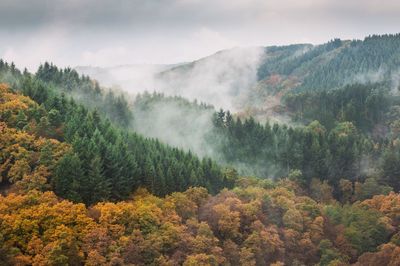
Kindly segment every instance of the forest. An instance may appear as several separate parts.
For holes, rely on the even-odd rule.
[[[301,80],[297,85],[293,86],[297,92],[314,91],[321,91],[339,88],[351,84],[359,82],[363,83],[389,81],[393,76],[397,76],[399,62],[400,46],[400,34],[388,34],[384,35],[371,35],[362,40],[348,40],[334,39],[324,44],[315,46],[304,44],[266,47],[264,51],[271,56],[262,63],[258,69],[257,75],[259,80],[268,79],[270,76],[277,75],[290,79],[295,77]],[[282,90],[286,86],[282,84],[274,90]]]
[[[0,60],[0,265],[11,265],[258,265],[331,265],[400,265],[400,99],[391,79],[345,84],[335,82],[328,79],[322,82],[314,72],[304,81],[303,86],[314,80],[317,87],[324,84],[331,89],[293,89],[282,96],[282,109],[291,120],[287,123],[259,121],[250,116],[244,117],[229,110],[217,110],[210,105],[176,96],[144,92],[133,100],[129,94],[103,87],[96,81],[69,68],[60,68],[50,63],[43,63],[35,73],[19,69],[12,63]],[[260,66],[259,74],[282,72],[291,73],[295,67],[321,54],[345,47],[343,53],[355,53],[349,66],[370,51],[377,41],[384,43],[390,52],[394,36],[370,37],[362,41],[343,41],[336,39],[283,65]],[[174,134],[175,146],[160,137],[160,132]],[[376,65],[373,61],[365,61],[365,66]],[[282,52],[282,47],[275,47],[277,52]],[[169,112],[171,116],[157,116]],[[284,49],[301,49],[295,46]]]

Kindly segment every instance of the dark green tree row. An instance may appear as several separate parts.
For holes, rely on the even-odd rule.
[[[369,84],[365,85],[355,84],[344,88],[330,91],[318,91],[287,95],[286,100],[287,108],[295,115],[297,120],[309,126],[303,127],[299,126],[295,128],[283,125],[268,123],[264,125],[256,122],[253,118],[245,120],[236,119],[228,112],[221,111],[214,114],[214,128],[208,136],[208,146],[212,147],[215,158],[221,163],[232,165],[245,175],[255,175],[261,177],[278,177],[290,175],[297,178],[301,178],[303,184],[308,185],[312,178],[327,180],[337,188],[341,178],[362,182],[366,179],[373,177],[367,184],[388,185],[395,189],[399,188],[400,158],[398,154],[396,140],[400,135],[400,123],[395,121],[399,117],[398,108],[398,99],[390,94],[387,84]],[[187,113],[197,111],[200,117],[202,113],[197,106],[187,102],[157,94],[144,94],[137,103],[144,111],[152,106],[155,102],[163,104],[173,101],[182,102],[182,108],[188,109]],[[371,186],[371,191],[381,188]],[[296,176],[296,170],[300,170],[300,175]],[[196,126],[196,120],[191,123]]]
[[[72,144],[75,153],[67,155],[61,161],[54,182],[55,190],[61,196],[88,203],[92,203],[102,200],[114,200],[123,199],[130,195],[138,186],[143,186],[156,195],[161,195],[184,190],[191,186],[202,186],[214,193],[229,185],[220,167],[209,159],[200,160],[192,154],[165,145],[156,140],[146,139],[134,133],[130,133],[122,129],[117,129],[107,120],[102,119],[96,111],[90,112],[80,106],[72,106],[66,111],[64,135],[66,141]]]
[[[340,89],[325,91],[297,93],[297,94],[292,93],[285,96],[285,105],[289,111],[293,114],[295,121],[299,121],[307,123],[314,120],[318,120],[322,124],[329,130],[333,128],[338,121],[341,122],[347,121],[351,122],[358,128],[365,132],[371,132],[377,124],[383,125],[386,120],[386,115],[391,106],[395,105],[398,100],[388,93],[387,87],[382,84],[353,84]]]
[[[39,66],[37,73],[33,75],[26,70],[22,72],[15,67],[14,63],[9,64],[0,59],[0,80],[11,85],[16,90],[25,89],[24,93],[30,95],[36,102],[43,103],[53,94],[59,95],[63,93],[73,98],[78,102],[83,104],[90,109],[97,109],[103,115],[110,119],[119,126],[128,127],[131,125],[132,115],[128,102],[122,95],[117,95],[111,91],[106,91],[100,87],[97,81],[90,79],[88,76],[80,75],[74,70],[70,68],[61,69],[47,62]]]
[[[91,80],[88,76],[80,75],[74,70],[70,68],[60,69],[55,65],[47,63],[40,65],[36,73],[35,77],[48,85],[55,87],[58,90],[66,93],[86,106],[92,109],[96,108],[104,115],[105,115],[115,123],[120,126],[127,127],[130,125],[132,119],[132,115],[126,99],[121,95],[117,95],[110,90],[107,92],[101,89],[97,81]]]
[[[258,79],[262,79],[270,75],[276,74],[285,75],[289,75],[294,73],[296,69],[310,62],[317,57],[329,52],[340,47],[342,45],[342,41],[339,39],[335,39],[327,43],[314,47],[308,44],[300,44],[285,46],[274,46],[265,48],[265,53],[269,56],[267,60],[262,64],[260,66],[257,73]]]
[[[323,181],[327,180],[333,187],[335,196],[340,198],[340,180],[345,179],[355,182],[363,182],[367,179],[369,194],[374,195],[373,191],[378,191],[385,186],[390,186],[396,192],[400,190],[400,120],[391,121],[389,132],[379,138],[373,138],[360,132],[352,122],[346,121],[340,122],[336,121],[332,129],[328,130],[316,120],[307,126],[294,128],[283,125],[267,123],[263,125],[251,118],[246,120],[234,119],[230,113],[221,110],[214,115],[215,134],[209,139],[221,153],[226,163],[234,165],[245,174],[251,174],[262,177],[283,177],[288,176],[298,181],[307,188],[314,177]]]
[[[340,178],[345,177],[349,179],[355,179],[360,177],[362,167],[361,162],[373,154],[372,142],[360,134],[352,123],[348,122],[340,123],[329,132],[318,121],[312,122],[309,126],[293,128],[283,125],[266,123],[265,125],[255,122],[252,118],[242,121],[238,119],[233,119],[229,112],[221,111],[215,114],[214,123],[217,133],[223,135],[216,144],[220,147],[227,162],[233,164],[241,162],[249,168],[253,168],[254,174],[261,176],[287,176],[293,169],[302,171],[303,184],[307,184],[315,177],[330,180],[332,184],[336,184]]]
[[[384,183],[392,187],[396,192],[400,191],[400,142],[398,137],[390,142],[385,149],[382,156],[380,173],[382,179]]]

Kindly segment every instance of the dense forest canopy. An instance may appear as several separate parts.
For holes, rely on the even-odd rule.
[[[209,104],[156,92],[139,94],[133,101],[129,95],[102,87],[98,82],[69,68],[63,69],[46,62],[34,73],[19,70],[14,64],[0,60],[0,265],[315,265],[399,265],[400,251],[400,98],[393,79],[398,64],[398,35],[369,36],[363,41],[344,41],[337,39],[321,46],[299,45],[267,48],[272,58],[258,70],[260,83],[268,76],[308,73],[287,89],[274,91],[281,93],[281,111],[291,119],[284,122],[260,121],[251,116],[224,110],[217,111]],[[363,82],[358,74],[377,70],[383,71],[381,76]]]
[[[390,34],[388,35],[374,35],[367,37],[363,40],[343,41],[345,40],[335,39],[325,44],[315,46],[309,45],[298,45],[266,47],[265,52],[268,56],[258,70],[258,79],[261,80],[269,79],[272,75],[279,75],[285,78],[295,78],[299,79],[299,84],[295,86],[297,91],[329,90],[342,87],[349,84],[360,82],[377,82],[387,80],[398,79],[400,47],[400,34]],[[280,89],[286,88],[282,81]]]

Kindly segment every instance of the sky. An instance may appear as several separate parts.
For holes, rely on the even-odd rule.
[[[237,47],[280,45],[296,43],[307,43],[320,44],[337,37],[343,39],[361,39],[368,35],[400,32],[400,1],[396,0],[34,0],[0,0],[0,57],[9,61],[14,61],[18,67],[34,71],[41,62],[50,61],[60,66],[71,66],[86,65],[102,67],[129,64],[169,64],[194,60],[211,54],[219,50]]]

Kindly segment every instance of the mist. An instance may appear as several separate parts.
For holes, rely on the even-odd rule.
[[[114,88],[119,88],[124,91],[133,95],[136,95],[145,91],[152,91],[156,90],[156,75],[175,66],[176,65],[148,64],[136,64],[132,65],[123,65],[112,67],[102,67],[82,66],[74,67],[78,72],[89,76],[99,81],[102,86]]]
[[[400,69],[396,70],[398,71],[393,71],[391,74],[391,91],[392,95],[397,96],[399,96],[400,94]]]
[[[264,58],[264,49],[259,46],[254,48],[236,48],[220,52],[187,65],[169,70],[159,74],[156,78],[158,87],[164,92],[173,95],[180,95],[189,99],[196,99],[207,102],[218,108],[228,109],[232,111],[235,111],[243,107],[242,102],[251,87],[257,83],[257,71],[260,64]]]
[[[190,63],[179,63],[172,65],[128,65],[109,68],[91,67],[76,67],[77,71],[83,74],[88,75],[100,81],[100,84],[111,87],[119,87],[123,90],[133,95],[147,91],[155,91],[163,93],[170,96],[182,96],[190,100],[196,100],[209,103],[216,107],[217,109],[221,108],[236,111],[243,107],[243,103],[251,87],[256,85],[257,81],[257,71],[260,64],[265,57],[264,48],[260,47],[253,47],[249,48],[235,48],[218,52],[212,55]]]
[[[154,92],[150,93],[145,93],[138,95],[133,105],[133,111],[134,117],[132,125],[132,130],[150,138],[155,138],[174,147],[178,147],[191,152],[202,158],[206,157],[211,158],[223,166],[229,167],[233,167],[242,175],[249,175],[261,177],[274,177],[279,176],[282,172],[282,168],[271,161],[266,161],[263,156],[249,160],[248,158],[234,157],[230,154],[227,154],[227,149],[231,144],[228,133],[214,124],[215,113],[216,111],[213,106],[195,101],[190,101],[182,97],[173,97]],[[265,147],[262,149],[267,149],[272,147]],[[267,154],[267,150],[262,151]]]
[[[247,99],[252,87],[257,84],[257,72],[266,55],[264,47],[252,47],[250,48],[235,48],[218,52],[205,58],[188,63],[180,63],[173,65],[125,65],[108,68],[92,67],[76,67],[77,71],[98,80],[102,86],[117,88],[132,96],[134,118],[132,123],[134,131],[151,138],[156,138],[169,145],[191,151],[201,157],[210,157],[222,164],[227,165],[220,145],[224,140],[215,131],[213,120],[213,114],[220,109],[229,110],[234,113],[243,109],[244,103]],[[237,161],[233,166],[243,174],[265,172],[265,165],[259,162],[250,165]],[[207,106],[199,103],[206,102]]]
[[[394,70],[389,69],[383,66],[382,66],[376,71],[370,71],[358,74],[348,80],[347,84],[361,83],[359,84],[378,83],[388,81],[388,85],[391,95],[396,96],[400,96],[400,69]]]
[[[137,132],[151,138],[156,138],[170,145],[192,151],[200,157],[205,157],[220,158],[219,153],[207,139],[211,136],[213,129],[212,117],[215,109],[211,106],[202,106],[195,102],[191,102],[179,97],[164,97],[163,95],[154,93],[150,94],[146,93],[137,97],[133,109],[134,114],[133,129]]]

